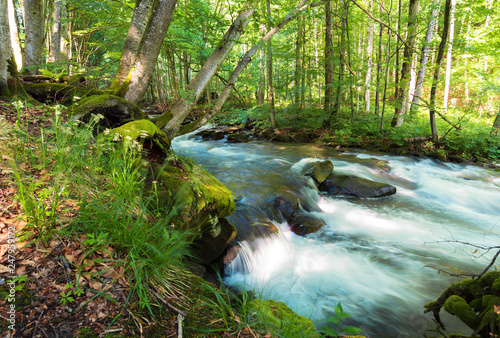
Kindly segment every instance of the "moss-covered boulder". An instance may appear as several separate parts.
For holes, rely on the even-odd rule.
[[[100,119],[97,126],[99,132],[108,128],[110,129],[118,127],[128,122],[135,120],[144,119],[144,115],[138,106],[122,98],[112,95],[105,94],[87,97],[65,109],[67,113],[72,115],[73,119],[77,120],[81,120],[85,122],[89,122],[93,115],[101,115],[105,118]]]
[[[396,193],[396,187],[389,184],[385,184],[354,176],[348,175],[331,175],[319,186],[319,190],[333,196],[339,195],[348,197],[369,198],[378,198],[392,195]]]
[[[149,120],[143,119],[129,122],[117,128],[112,129],[107,133],[116,141],[122,141],[126,144],[136,141],[143,145],[145,140],[149,140],[166,155],[170,148],[170,141],[167,135]]]
[[[317,184],[321,184],[333,173],[334,167],[332,162],[328,160],[323,161],[314,162],[309,165],[305,167],[305,175],[310,176],[315,180]]]
[[[265,300],[255,299],[249,302],[249,307],[254,310],[263,321],[271,326],[277,327],[286,337],[293,337],[316,338],[322,337],[320,336],[311,320],[305,317],[298,315],[285,304],[274,300]]]
[[[61,102],[64,104],[72,104],[74,98],[79,97],[79,98],[91,95],[99,95],[101,92],[94,88],[83,86],[76,86],[60,83],[25,83],[24,87],[27,93],[37,100],[43,103],[47,101],[54,101]]]
[[[194,248],[200,261],[207,264],[222,254],[224,250],[236,235],[236,230],[231,224],[222,218],[231,215],[235,208],[233,193],[205,169],[192,160],[180,156],[170,155],[163,166],[156,163],[152,163],[153,175],[158,178],[153,188],[157,193],[157,201],[159,210],[165,209],[168,214],[174,205],[178,207],[178,217],[175,226],[188,231],[193,234]]]
[[[208,231],[202,234],[200,239],[195,241],[193,247],[199,262],[206,265],[214,261],[222,255],[226,249],[236,236],[237,232],[236,228],[225,218],[220,218],[217,223],[212,229],[212,231]]]
[[[435,317],[439,320],[439,315],[440,311],[443,307],[449,313],[456,316],[473,330],[477,331],[481,337],[490,337],[489,332],[500,332],[500,315],[496,314],[495,306],[500,306],[500,295],[497,288],[500,284],[500,271],[490,271],[479,279],[471,280],[466,280],[455,283],[446,288],[437,300],[425,304],[426,312],[433,312]]]

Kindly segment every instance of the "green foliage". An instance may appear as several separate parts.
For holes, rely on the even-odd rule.
[[[335,312],[334,316],[329,317],[328,321],[335,327],[327,326],[322,327],[320,331],[328,335],[329,336],[337,338],[342,334],[349,334],[347,335],[357,334],[363,332],[361,329],[351,326],[346,326],[341,328],[340,323],[342,320],[347,318],[351,316],[351,314],[344,312],[341,303],[335,304]]]
[[[66,292],[62,292],[60,302],[61,303],[59,304],[66,305],[67,302],[72,303],[70,302],[76,301],[75,300],[74,296],[78,297],[82,295],[84,291],[81,287],[77,286],[75,287],[74,283],[70,281],[70,283],[64,285],[67,290]]]

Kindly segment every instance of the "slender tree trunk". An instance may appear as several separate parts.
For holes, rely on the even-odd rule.
[[[373,25],[371,20],[369,20],[368,25],[367,32],[366,61],[366,65],[365,88],[365,111],[370,113],[370,89],[372,73],[372,66],[373,62],[372,58],[373,48]],[[370,0],[369,3],[368,12],[371,14],[373,10],[373,0]]]
[[[62,5],[60,0],[54,0],[54,6],[53,15],[52,28],[49,53],[48,62],[59,63],[59,59],[61,47],[60,48],[61,36],[61,9]]]
[[[29,74],[33,75],[38,74],[38,66],[43,64],[44,44],[45,25],[44,10],[44,0],[25,0],[25,48],[24,50],[25,54],[23,60],[23,66]]]
[[[59,62],[68,62],[69,58],[69,53],[68,49],[69,43],[68,31],[69,27],[68,22],[68,14],[66,0],[61,0],[61,12],[60,41],[60,47]]]
[[[305,20],[303,21],[301,32],[302,41],[301,44],[301,63],[302,67],[301,72],[301,78],[300,95],[301,93],[299,109],[303,109],[305,105],[305,81],[307,65],[305,58],[306,51],[305,49],[306,45],[305,40],[306,42],[306,25]]]
[[[13,51],[18,71],[22,68],[22,53],[19,36],[18,23],[13,0],[8,0],[7,4],[8,8],[8,19],[10,30],[10,34],[11,44]]]
[[[268,72],[267,71],[268,79],[268,95],[270,106],[270,118],[272,127],[276,129],[275,112],[274,92],[273,83],[273,63],[272,44],[272,40],[268,40],[268,58],[267,62]],[[266,5],[267,3],[267,16],[268,14],[267,23],[267,29],[270,30],[271,26],[272,19],[271,14],[270,0],[267,0]]]
[[[326,113],[330,114],[333,106],[334,90],[334,81],[333,52],[333,34],[331,6],[331,0],[327,0],[325,4],[325,71],[325,87],[324,110]]]
[[[396,55],[395,66],[394,75],[395,79],[394,94],[395,99],[397,100],[400,94],[399,93],[399,80],[400,58],[400,45],[402,41],[398,41],[398,37],[395,38],[398,43],[396,47]],[[396,31],[397,29],[398,36],[401,36],[401,26],[402,6],[402,2],[403,1],[399,0],[398,5],[398,15],[397,26]]]
[[[491,133],[490,135],[493,137],[497,137],[499,135],[500,127],[500,110],[499,110],[494,121]]]
[[[440,5],[440,0],[434,0],[432,5],[431,16],[429,23],[427,27],[426,35],[420,59],[420,68],[417,77],[415,92],[412,102],[411,109],[411,113],[415,113],[417,111],[422,91],[425,78],[426,69],[429,58],[429,52],[433,34]]]
[[[396,99],[396,106],[394,116],[390,126],[394,127],[399,127],[403,124],[405,116],[407,112],[409,101],[409,80],[412,61],[413,49],[415,42],[416,21],[418,12],[419,0],[410,0],[408,19],[409,17],[406,43],[403,55],[403,63],[401,71],[401,77],[398,86],[398,95]]]
[[[259,64],[260,72],[259,87],[257,97],[257,103],[258,105],[262,105],[264,104],[265,94],[266,72],[265,61],[265,53],[264,48],[260,50]],[[261,24],[259,28],[260,28],[260,32],[263,36],[264,35],[266,31],[266,26],[262,24]]]
[[[490,14],[494,0],[488,0],[488,13],[486,17],[484,27],[484,31],[488,31],[491,16]],[[488,69],[488,58],[486,57],[484,61],[484,70],[483,68],[484,73],[486,73]]]
[[[448,102],[450,86],[451,74],[452,56],[453,44],[454,40],[455,20],[455,0],[452,0],[451,4],[450,21],[450,26],[448,43],[446,71],[445,83],[444,94],[444,100],[443,105],[444,113],[446,113],[448,106]]]
[[[295,47],[295,61],[294,84],[294,103],[297,109],[301,109],[300,105],[301,89],[301,77],[302,67],[301,63],[302,39],[302,25],[303,27],[301,16],[297,20],[297,31]],[[268,26],[268,31],[270,28]]]
[[[134,10],[122,53],[119,66],[112,86],[118,86],[125,82],[134,64],[145,31],[151,16],[154,5],[156,1],[154,0],[138,0]]]
[[[382,65],[382,51],[383,29],[383,25],[379,23],[379,36],[378,47],[377,66],[376,83],[375,104],[375,115],[379,117],[379,108],[380,104],[379,100],[380,94],[379,96],[380,88],[381,75]],[[379,9],[380,14],[382,11],[382,5],[380,4]]]
[[[168,112],[172,117],[170,120],[168,114],[163,114],[157,124],[166,132],[169,137],[173,137],[177,134],[182,123],[198,100],[209,82],[215,74],[245,29],[255,9],[245,6],[240,12],[238,16],[226,33],[221,41],[187,88],[185,95],[178,100],[171,108]]]
[[[188,61],[189,59],[187,51],[184,51],[183,54],[184,78],[185,84],[187,89],[190,81],[189,74],[189,65]]]
[[[446,0],[444,18],[444,22],[442,32],[441,41],[438,49],[438,53],[435,66],[434,73],[433,81],[431,89],[430,100],[430,110],[429,112],[432,137],[433,141],[438,139],[438,135],[435,118],[436,106],[435,104],[437,87],[439,80],[439,76],[441,65],[444,55],[446,44],[448,38],[450,22],[450,16],[452,4],[452,0]]]
[[[334,104],[331,117],[330,118],[332,122],[339,115],[342,101],[342,95],[344,78],[345,66],[344,54],[345,50],[344,50],[346,43],[346,33],[348,14],[348,2],[344,0],[341,0],[342,8],[341,27],[341,31],[340,42],[338,47],[339,51],[339,71],[338,80],[336,88]]]

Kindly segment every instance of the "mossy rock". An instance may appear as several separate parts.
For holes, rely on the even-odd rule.
[[[330,175],[319,187],[320,191],[326,192],[330,195],[339,195],[348,197],[367,198],[376,198],[389,196],[396,193],[396,187],[389,184],[385,184],[354,176],[348,175]]]
[[[112,129],[134,120],[144,119],[144,115],[138,106],[122,98],[107,94],[101,95],[94,95],[77,102],[66,109],[67,113],[72,114],[72,118],[75,120],[81,120],[85,122],[89,122],[93,115],[102,115],[104,118],[99,121],[98,128],[100,132],[107,128]]]
[[[168,160],[168,164],[164,168],[156,163],[152,164],[155,177],[158,177],[158,187],[159,207],[168,209],[175,203],[180,206],[179,215],[180,225],[198,234],[202,231],[213,231],[217,232],[216,227],[218,223],[218,219],[228,216],[234,211],[235,207],[233,195],[231,191],[205,169],[194,161],[181,156],[171,156]]]
[[[473,330],[476,330],[480,323],[481,319],[464,299],[456,295],[454,295],[449,297],[446,301],[444,305],[445,310],[449,313],[456,316],[458,318]]]
[[[74,97],[83,97],[91,95],[98,95],[101,93],[94,88],[90,88],[85,86],[77,87],[71,85],[60,83],[27,83],[23,85],[27,93],[40,102],[44,102],[48,100],[53,101],[62,101],[63,104],[72,104]]]
[[[332,161],[326,160],[322,161],[313,163],[306,167],[306,171],[305,175],[310,176],[319,184],[323,183],[333,172],[334,168]]]
[[[305,317],[298,315],[285,304],[274,300],[265,300],[255,299],[249,302],[249,307],[255,311],[256,311],[263,321],[271,326],[277,327],[282,334],[287,337],[299,337],[312,338],[321,337],[311,320]]]
[[[221,218],[212,230],[213,231],[207,231],[202,234],[201,238],[193,243],[193,249],[197,258],[199,259],[200,264],[208,265],[222,255],[225,250],[236,236],[237,232],[236,228],[225,218]]]
[[[170,141],[167,135],[162,131],[153,123],[148,120],[143,119],[130,122],[109,131],[109,135],[115,140],[122,141],[127,144],[133,141],[137,141],[142,144],[144,140],[151,140],[155,145],[159,147],[164,154],[167,154],[170,148]]]

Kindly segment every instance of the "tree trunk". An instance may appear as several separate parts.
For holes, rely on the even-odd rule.
[[[265,62],[265,53],[263,49],[261,49],[260,52],[260,57],[259,68],[260,72],[259,85],[257,97],[257,103],[258,105],[262,105],[264,104],[265,94],[265,86],[266,80],[265,69],[266,71]],[[261,24],[259,28],[260,28],[260,33],[265,35],[266,29],[265,25]]]
[[[153,8],[157,0],[139,0],[136,4],[122,52],[118,68],[112,87],[120,85],[124,83],[133,66],[147,26],[150,20]]]
[[[0,97],[9,99],[16,95],[18,95],[26,99],[27,96],[20,82],[18,71],[12,49],[9,24],[7,0],[0,0],[0,79]]]
[[[19,37],[18,23],[13,0],[8,0],[7,7],[8,5],[8,19],[10,30],[11,45],[12,47],[18,71],[22,68],[22,52]]]
[[[186,88],[189,86],[190,79],[189,76],[189,65],[188,61],[189,59],[187,51],[184,51],[183,54],[183,62],[184,80]]]
[[[371,20],[369,20],[368,25],[367,33],[366,62],[365,90],[365,111],[370,113],[370,88],[372,73],[372,67],[373,59],[372,61],[373,45],[373,25]],[[368,12],[371,14],[373,10],[373,0],[370,0],[369,3]]]
[[[69,62],[69,35],[68,14],[66,0],[61,0],[61,24],[60,31],[61,29],[60,38],[60,47],[59,62]]]
[[[448,38],[450,22],[450,16],[452,4],[452,0],[446,0],[444,17],[444,21],[441,40],[438,50],[438,53],[435,66],[433,81],[431,89],[430,100],[430,112],[429,110],[432,139],[437,141],[438,137],[436,124],[435,119],[436,106],[435,106],[437,86],[439,81],[439,76],[442,60],[443,60],[446,43]]]
[[[405,116],[407,112],[409,101],[409,78],[411,69],[413,50],[415,42],[415,33],[417,25],[416,22],[418,12],[419,0],[410,0],[408,17],[409,19],[407,29],[407,36],[406,43],[403,55],[403,61],[400,80],[398,84],[399,89],[397,91],[398,95],[396,99],[396,106],[394,116],[390,126],[394,127],[399,127],[403,124]]]
[[[252,61],[252,57],[257,51],[262,46],[271,39],[273,35],[277,32],[297,15],[298,13],[316,4],[304,5],[307,0],[302,0],[295,9],[295,11],[289,14],[276,26],[267,32],[264,37],[261,38],[258,43],[253,46],[242,58],[229,77],[225,86],[211,110],[209,114],[206,115],[193,126],[187,132],[198,128],[202,126],[218,113],[228,98],[242,70]]]
[[[325,20],[326,24],[325,27],[325,87],[324,110],[326,113],[330,114],[332,109],[333,104],[334,92],[334,79],[333,75],[334,70],[333,61],[333,29],[332,25],[331,4],[331,0],[327,0],[325,6]]]
[[[158,56],[172,18],[174,10],[177,0],[158,0],[151,15],[141,40],[139,49],[136,54],[135,59],[125,82],[116,90],[116,94],[133,103],[138,103],[143,97],[146,91],[157,63]]]
[[[56,0],[54,3],[53,18],[52,24],[52,28],[49,51],[48,62],[59,63],[61,35],[61,7],[62,5],[60,0]]]
[[[383,29],[383,25],[379,23],[379,36],[378,47],[377,66],[376,83],[375,104],[375,115],[379,117],[379,108],[380,104],[379,100],[380,94],[379,96],[380,88],[381,73],[382,67],[382,47]],[[381,14],[382,10],[382,6],[380,3],[379,7],[379,11]]]
[[[255,9],[245,6],[241,11],[216,48],[192,81],[183,97],[176,102],[167,113],[163,115],[158,122],[159,127],[163,129],[171,139],[177,134],[182,123],[198,100],[208,83],[215,74],[245,29]],[[171,114],[172,118],[169,120]]]
[[[338,80],[334,97],[334,103],[332,113],[330,117],[330,123],[335,120],[340,112],[340,108],[342,100],[342,94],[345,68],[344,51],[346,36],[346,32],[348,16],[348,2],[345,0],[341,0],[342,8],[340,42],[338,46],[339,54],[339,71]]]
[[[302,21],[300,16],[297,20],[297,30],[295,48],[295,60],[294,83],[294,104],[296,108],[300,109],[301,84],[301,73],[302,69],[301,62],[302,38]],[[268,25],[268,31],[270,28]]]
[[[494,121],[492,130],[490,135],[493,137],[497,137],[499,135],[500,127],[500,110],[499,110]]]
[[[436,21],[439,10],[440,0],[434,0],[432,5],[431,16],[429,23],[427,27],[426,35],[420,59],[420,68],[418,73],[415,91],[412,103],[410,112],[414,113],[417,111],[425,77],[426,69],[429,57],[429,52]]]
[[[274,91],[273,84],[273,63],[272,44],[272,40],[268,40],[268,56],[267,65],[268,87],[268,97],[270,105],[270,116],[271,124],[272,128],[276,128],[275,113]],[[267,23],[267,29],[270,30],[271,26],[272,19],[271,14],[270,0],[267,0],[266,5],[267,3],[267,16],[268,14]]]
[[[454,17],[455,9],[455,0],[452,0],[451,6],[450,21],[450,26],[448,43],[447,58],[445,83],[444,94],[444,100],[443,105],[444,113],[446,113],[448,107],[448,103],[450,84],[451,74],[452,54],[454,37],[455,21],[455,15]]]
[[[34,75],[38,74],[38,66],[43,64],[44,42],[45,27],[44,12],[44,0],[25,0],[25,48],[24,50],[25,54],[23,60],[23,66],[29,74]]]

